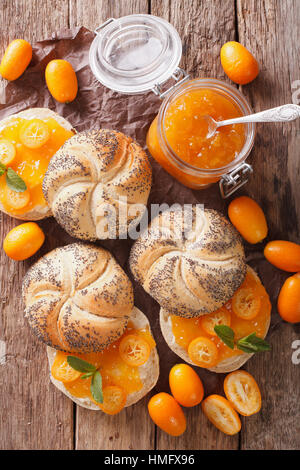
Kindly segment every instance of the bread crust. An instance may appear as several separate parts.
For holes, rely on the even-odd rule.
[[[25,306],[25,315],[33,331],[40,340],[57,349],[81,352],[100,351],[117,339],[123,334],[133,307],[133,287],[128,277],[109,252],[99,247],[81,243],[75,243],[66,246],[54,249],[39,260],[31,267],[24,278],[22,287]]]
[[[51,160],[43,182],[43,193],[58,223],[71,235],[80,239],[93,241],[99,239],[117,238],[125,235],[130,227],[137,225],[144,213],[151,187],[152,171],[146,154],[140,146],[130,138],[119,132],[111,130],[102,129],[78,133],[66,142]]]
[[[75,130],[71,124],[65,119],[55,112],[47,108],[32,108],[25,110],[7,117],[0,121],[0,132],[16,118],[29,119],[38,119],[45,120],[51,118],[56,120],[58,124],[68,130],[75,132]],[[14,215],[6,211],[0,201],[0,210],[10,216],[19,220],[40,220],[51,216],[52,214],[51,209],[47,206],[37,206],[32,209],[21,215]]]
[[[243,245],[239,234],[228,220],[215,210],[204,210],[199,206],[193,205],[190,222],[183,221],[182,208],[161,214],[153,220],[148,228],[133,245],[130,255],[129,264],[134,277],[155,300],[159,303],[161,307],[176,315],[188,318],[195,317],[215,311],[230,299],[244,280],[246,269]]]
[[[139,370],[140,378],[143,384],[143,388],[141,390],[132,393],[128,395],[125,407],[130,406],[142,399],[156,384],[159,376],[159,359],[156,348],[156,347],[151,350],[150,357],[146,363],[138,368]],[[47,352],[50,374],[50,379],[53,384],[67,396],[78,405],[91,410],[101,411],[99,407],[88,398],[81,399],[70,394],[64,386],[62,382],[58,381],[51,376],[51,368],[56,354],[56,350],[47,346]],[[148,327],[151,332],[150,325],[146,316],[138,309],[134,307],[131,314],[130,319],[136,329],[142,329]]]
[[[172,332],[171,320],[170,315],[167,311],[161,308],[160,311],[160,325],[163,336],[168,345],[173,351],[177,355],[186,362],[196,367],[196,364],[192,362],[186,350],[178,344],[176,343],[175,338]],[[213,372],[220,373],[228,373],[238,369],[251,358],[254,354],[242,353],[240,355],[231,357],[226,359],[222,361],[214,367],[207,369]],[[259,278],[255,271],[251,267],[247,265],[247,270],[260,282]],[[264,334],[264,339],[267,334],[269,328],[270,322],[270,317]]]

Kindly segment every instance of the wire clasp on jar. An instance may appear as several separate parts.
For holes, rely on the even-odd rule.
[[[164,99],[168,94],[183,83],[189,79],[189,74],[184,70],[178,67],[177,67],[171,76],[171,77],[176,83],[166,90],[164,92],[161,84],[156,84],[152,89],[153,93],[155,93],[160,99]]]
[[[252,166],[246,163],[243,163],[229,173],[223,175],[219,182],[219,186],[221,195],[224,199],[228,197],[234,193],[238,189],[244,185],[248,182],[249,177],[253,172]]]

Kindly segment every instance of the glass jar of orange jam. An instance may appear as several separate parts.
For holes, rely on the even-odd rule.
[[[250,152],[254,142],[255,124],[251,123],[227,126],[218,129],[212,138],[206,138],[207,126],[202,116],[208,115],[217,120],[223,120],[250,114],[252,111],[247,101],[237,89],[224,82],[213,79],[201,79],[189,80],[188,74],[178,66],[182,56],[182,45],[178,33],[172,25],[163,19],[152,15],[137,14],[116,19],[110,18],[95,30],[96,35],[91,46],[89,56],[90,66],[97,80],[110,89],[124,94],[136,94],[152,91],[163,100],[158,115],[151,124],[147,137],[147,146],[153,157],[173,176],[183,184],[194,189],[204,188],[219,180],[222,197],[226,197],[246,182],[248,173],[252,172],[252,168],[244,162]],[[170,79],[176,83],[163,92],[164,84],[170,85]]]
[[[147,145],[151,154],[168,172],[183,184],[194,189],[200,189],[220,180],[222,176],[237,168],[248,156],[253,145],[255,128],[253,123],[232,125],[219,128],[211,138],[207,138],[208,126],[204,116],[208,115],[217,121],[233,118],[252,113],[251,109],[246,100],[237,89],[223,82],[213,79],[194,79],[186,82],[169,94],[162,104],[159,113],[150,126],[147,137]]]

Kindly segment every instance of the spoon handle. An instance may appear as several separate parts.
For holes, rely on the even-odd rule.
[[[293,104],[287,104],[281,106],[270,109],[254,114],[224,121],[219,121],[217,126],[227,125],[236,123],[257,122],[282,122],[291,121],[296,119],[300,117],[300,106]]]

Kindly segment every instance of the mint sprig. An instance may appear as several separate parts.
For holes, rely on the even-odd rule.
[[[234,331],[229,327],[225,325],[217,325],[213,328],[216,333],[220,338],[229,348],[234,349]]]
[[[17,192],[24,192],[27,188],[26,184],[22,178],[10,167],[8,167],[6,173],[6,182],[9,188],[14,191]]]
[[[6,165],[0,162],[0,178],[5,172],[7,186],[12,190],[16,192],[24,192],[27,188],[26,184],[22,178],[10,167],[6,167]]]
[[[237,348],[247,353],[254,353],[264,351],[268,351],[272,348],[271,347],[266,341],[256,336],[256,332],[251,334],[241,339],[237,342]]]
[[[240,339],[236,342],[234,340],[235,334],[233,330],[229,327],[225,325],[215,325],[214,330],[217,335],[226,345],[232,349],[236,346],[236,348],[244,352],[249,353],[254,353],[266,351],[270,351],[271,347],[269,343],[263,339],[258,337],[255,332],[250,334],[247,336]]]
[[[68,364],[74,369],[82,373],[81,379],[86,379],[91,377],[91,383],[90,387],[91,393],[95,401],[99,403],[103,403],[102,379],[101,373],[99,371],[94,365],[75,356],[68,355],[67,360]]]

